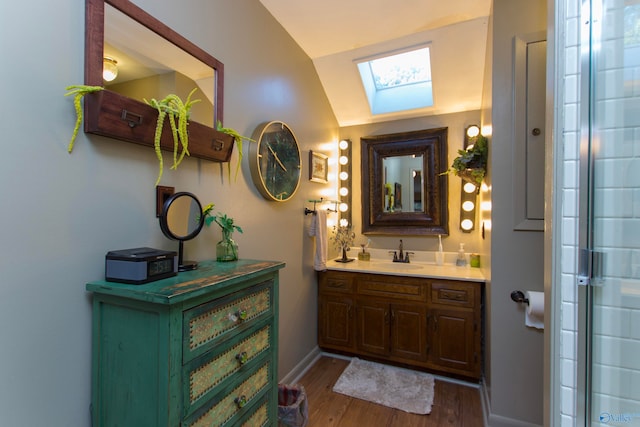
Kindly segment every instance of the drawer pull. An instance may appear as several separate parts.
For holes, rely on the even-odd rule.
[[[246,351],[243,351],[243,352],[236,355],[236,359],[240,365],[241,365],[245,364],[248,360],[248,356]]]
[[[242,408],[246,405],[247,401],[247,399],[245,395],[241,395],[243,396],[236,397],[234,400],[235,403],[238,408]]]
[[[442,298],[457,301],[461,301],[465,300],[465,296],[463,293],[459,293],[443,291],[442,294]]]
[[[228,317],[232,322],[236,322],[244,320],[247,318],[247,311],[242,309],[234,313],[229,313]]]

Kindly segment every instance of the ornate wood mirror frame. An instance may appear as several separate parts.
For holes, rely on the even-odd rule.
[[[186,59],[199,61],[212,69],[213,87],[212,102],[213,118],[208,125],[190,119],[188,128],[189,136],[189,151],[191,156],[221,162],[230,161],[233,145],[233,137],[215,130],[215,124],[223,119],[223,97],[224,67],[221,62],[128,0],[86,0],[85,65],[85,84],[93,86],[105,86],[102,75],[105,52],[105,7],[113,8],[115,13],[123,14],[125,20],[139,24],[140,28],[147,32],[151,32],[168,42],[167,46],[177,50]],[[105,87],[105,89],[85,96],[85,115],[84,128],[85,132],[101,135],[144,145],[153,146],[157,115],[157,110],[144,102],[118,93]],[[148,54],[153,50],[161,54],[166,54],[164,49],[135,48],[138,36],[122,30],[118,34],[129,37],[127,45],[131,50]],[[173,151],[173,140],[167,119],[160,144],[163,150]],[[208,94],[200,93],[193,98],[201,98]]]
[[[362,208],[362,234],[403,235],[448,235],[448,176],[440,174],[447,169],[447,138],[448,128],[436,128],[424,130],[384,135],[361,137]],[[392,183],[387,182],[387,173],[385,159],[390,160],[403,156],[422,158],[422,187],[420,188],[421,202],[415,210],[398,210],[388,209],[388,188],[399,188]],[[407,180],[412,170],[408,168],[402,172],[407,174]]]

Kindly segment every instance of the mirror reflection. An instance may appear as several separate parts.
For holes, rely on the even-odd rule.
[[[193,261],[183,261],[183,242],[195,238],[201,230],[204,224],[204,219],[200,202],[193,194],[186,192],[179,192],[168,198],[164,204],[162,213],[160,216],[160,226],[164,235],[170,239],[179,241],[178,261],[179,265],[179,271],[191,270],[197,268],[197,263]]]
[[[448,235],[448,208],[447,175],[440,172],[447,169],[447,128],[435,128],[424,130],[392,134],[361,137],[362,208],[362,234],[415,235]]]
[[[383,167],[385,178],[384,199],[384,211],[389,213],[412,212],[418,212],[422,211],[422,169],[423,157],[420,153],[408,156],[393,156],[383,158]]]
[[[113,81],[104,81],[105,87],[124,96],[144,102],[154,98],[160,100],[168,94],[175,94],[184,100],[194,88],[198,89],[194,94],[192,99],[200,99],[191,109],[191,119],[208,126],[214,127],[214,118],[215,70],[206,64],[108,4],[105,4],[104,49],[104,57],[113,59],[117,68],[117,74]]]

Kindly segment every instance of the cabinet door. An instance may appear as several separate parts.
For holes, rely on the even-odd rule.
[[[354,336],[353,318],[352,314],[353,300],[347,297],[327,295],[321,295],[319,298],[319,312],[318,333],[319,345],[322,347],[329,347],[349,350],[353,350],[355,341]]]
[[[358,333],[357,344],[358,350],[369,353],[379,355],[389,355],[389,341],[390,321],[389,304],[365,299],[359,299],[357,303],[357,317],[358,321],[357,326]]]
[[[477,334],[478,325],[476,323],[474,313],[468,310],[440,309],[432,309],[429,318],[430,338],[429,361],[436,369],[440,368],[444,370],[474,377],[480,377],[480,361]]]
[[[426,341],[426,309],[424,305],[408,304],[391,304],[391,354],[400,358],[421,361],[426,361],[427,348]]]

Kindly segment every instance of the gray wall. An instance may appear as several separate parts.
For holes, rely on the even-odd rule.
[[[546,30],[546,2],[542,0],[493,0],[492,51],[492,87],[491,114],[485,115],[483,125],[491,125],[493,130],[490,145],[490,160],[491,174],[488,179],[492,203],[490,236],[491,258],[491,280],[487,296],[489,301],[488,322],[490,364],[487,381],[490,400],[490,423],[493,427],[520,425],[541,425],[543,421],[543,332],[525,327],[523,307],[511,301],[510,293],[513,289],[543,291],[543,232],[513,231],[514,204],[512,184],[514,180],[514,170],[519,166],[513,162],[513,125],[514,121],[512,100],[513,40],[515,35],[533,33]]]
[[[0,50],[3,64],[0,91],[6,100],[2,104],[3,128],[2,203],[0,223],[4,225],[0,263],[2,297],[0,301],[0,384],[0,426],[89,426],[91,298],[84,288],[86,282],[104,277],[104,256],[108,250],[147,246],[176,250],[176,245],[161,234],[155,214],[155,182],[158,165],[152,149],[80,132],[73,154],[65,152],[76,119],[71,99],[63,96],[66,85],[83,83],[84,39],[84,0],[61,0],[54,2],[3,2],[0,8]],[[310,60],[256,0],[196,0],[187,3],[149,0],[135,2],[225,63],[225,125],[249,136],[259,123],[279,119],[291,126],[301,143],[305,175],[309,149],[326,151],[326,144],[337,141],[338,127]],[[243,258],[283,260],[287,265],[281,274],[280,351],[280,376],[287,373],[316,346],[316,303],[311,240],[304,232],[307,218],[302,213],[307,201],[329,187],[304,180],[294,199],[281,205],[267,202],[255,190],[245,161],[236,182],[226,182],[226,168],[211,162],[187,158],[175,172],[166,168],[161,184],[195,193],[203,203],[215,202],[218,209],[234,217],[245,233],[235,235]],[[191,259],[213,259],[220,232],[217,226],[206,230],[196,239],[185,244],[186,256]]]

